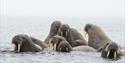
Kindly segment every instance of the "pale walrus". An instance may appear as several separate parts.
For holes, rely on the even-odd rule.
[[[50,31],[48,36],[47,37],[44,41],[46,44],[49,44],[49,40],[54,36],[57,35],[58,29],[60,28],[61,24],[61,22],[59,21],[54,21],[51,25]]]
[[[68,41],[70,45],[73,46],[73,41],[74,43],[73,37],[71,31],[71,30],[68,24],[62,24],[60,28],[59,27],[58,35],[60,36],[62,36],[66,39],[67,43]]]
[[[41,51],[41,48],[37,46],[36,45],[28,35],[20,34],[15,36],[14,36],[12,40],[12,44],[16,45],[15,46],[14,51],[17,52],[37,52]]]
[[[71,31],[73,38],[74,42],[73,43],[73,47],[77,46],[86,45],[88,44],[86,40],[84,38],[76,29],[72,28],[71,27]]]
[[[53,46],[54,48],[53,49],[60,52],[70,52],[72,49],[71,45],[66,41],[64,37],[56,35],[57,36],[52,37],[50,42]]]
[[[97,52],[96,49],[92,48],[94,47],[86,46],[76,46],[78,47],[73,47],[72,51],[73,49],[73,51],[77,51],[90,52]]]
[[[86,24],[84,29],[88,35],[88,45],[98,50],[101,48],[102,48],[108,43],[112,42],[112,40],[110,40],[110,39],[104,32],[100,27],[92,24]]]
[[[121,54],[119,46],[115,43],[113,42],[109,43],[108,42],[102,50],[101,57],[109,59],[117,60],[120,59]]]

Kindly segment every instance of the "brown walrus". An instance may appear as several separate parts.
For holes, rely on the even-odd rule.
[[[50,31],[48,36],[47,37],[44,41],[46,44],[49,44],[50,39],[54,36],[57,35],[58,29],[60,28],[61,24],[61,22],[59,21],[54,21],[51,25]]]
[[[96,49],[92,48],[94,47],[86,46],[76,46],[78,47],[73,47],[72,51],[73,49],[73,51],[77,51],[90,52],[97,52]]]
[[[121,55],[120,49],[118,45],[114,42],[110,42],[112,43],[107,43],[103,49],[102,50],[101,57],[109,59],[117,60],[120,59]]]
[[[41,48],[36,46],[36,45],[28,35],[21,34],[17,34],[19,35],[14,36],[12,40],[12,44],[16,45],[15,46],[14,51],[17,52],[37,52],[41,51]]]
[[[73,37],[71,31],[71,30],[68,24],[62,24],[60,28],[59,27],[58,35],[64,37],[65,38],[67,42],[69,42],[70,45],[73,46],[73,41],[74,43]]]
[[[58,46],[57,51],[62,52],[70,52],[72,49],[71,45],[66,41],[61,41]]]
[[[98,50],[101,48],[102,48],[108,43],[112,42],[112,41],[104,32],[100,27],[92,24],[86,24],[84,29],[88,35],[88,45]]]
[[[86,45],[88,44],[86,40],[84,38],[76,29],[72,28],[71,27],[71,31],[73,38],[74,42],[73,43],[73,47],[77,46]]]
[[[56,35],[57,36],[53,36],[51,39],[50,44],[51,42],[53,46],[56,51],[63,52],[70,52],[72,49],[71,45],[66,41],[64,37]]]

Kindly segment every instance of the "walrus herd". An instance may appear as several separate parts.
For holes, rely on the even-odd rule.
[[[84,30],[88,36],[88,40],[85,40],[85,39],[80,32],[79,32],[75,29],[71,27],[67,24],[64,24],[59,21],[54,21],[51,25],[49,34],[48,35],[44,41],[38,39],[33,37],[31,37],[25,34],[19,34],[13,37],[12,40],[12,44],[14,44],[15,45],[14,50],[14,52],[18,53],[21,52],[38,52],[42,51],[46,48],[53,48],[54,51],[61,52],[65,52],[70,53],[71,51],[75,51],[92,52],[100,52],[101,54],[100,56],[103,58],[117,60],[121,58],[121,56],[124,56],[125,54],[125,53],[120,50],[120,46],[108,37],[102,28],[96,25],[92,24],[86,24],[84,28]]]

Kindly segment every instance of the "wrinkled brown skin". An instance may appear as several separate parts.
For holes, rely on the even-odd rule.
[[[33,43],[37,44],[38,45],[42,48],[43,48],[43,49],[48,47],[48,45],[40,40],[33,37],[29,37],[32,39]]]
[[[62,52],[70,52],[72,49],[71,45],[68,43],[64,37],[56,35],[57,36],[53,36],[51,39],[50,44],[51,42],[54,46],[56,43],[56,47],[53,47],[57,50],[55,51]],[[68,48],[68,50],[65,49]],[[60,49],[61,47],[61,51]]]
[[[104,32],[100,27],[92,24],[86,24],[84,29],[85,31],[88,35],[88,45],[98,50],[101,48],[102,48],[108,43],[112,42],[112,41]]]
[[[54,36],[57,35],[58,29],[60,28],[61,24],[61,22],[59,21],[54,21],[51,25],[50,31],[48,36],[47,37],[44,41],[46,44],[49,44],[50,39]]]
[[[76,29],[72,28],[71,27],[71,31],[73,38],[74,42],[73,43],[73,47],[84,45],[87,45],[88,44],[86,40],[84,38]]]
[[[58,46],[57,49],[57,51],[62,52],[68,52],[72,51],[72,47],[71,46],[67,41],[61,41]]]
[[[117,60],[121,58],[121,53],[119,49],[120,49],[118,45],[114,42],[110,42],[112,43],[107,43],[103,49],[102,50],[101,57],[104,58],[108,59]],[[114,52],[116,52],[116,59],[114,56]],[[110,51],[109,55],[107,57],[108,51]]]
[[[60,28],[59,27],[58,35],[60,36],[62,36],[66,39],[67,43],[68,41],[70,45],[73,46],[73,41],[74,43],[73,37],[71,31],[71,30],[68,24],[62,24]]]
[[[35,45],[31,38],[27,35],[21,34],[17,34],[19,35],[14,36],[12,40],[12,44],[15,44],[15,48],[14,51],[17,52],[19,51],[17,51],[18,49],[18,44],[22,45],[20,47],[20,51],[18,52],[38,52],[42,50],[36,46]]]

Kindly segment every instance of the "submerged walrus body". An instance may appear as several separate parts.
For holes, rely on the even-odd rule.
[[[86,24],[85,26],[85,30],[88,35],[88,45],[98,50],[102,48],[108,43],[112,42],[112,41],[104,32],[100,27],[92,24]]]
[[[36,46],[36,45],[28,35],[18,34],[20,35],[16,35],[14,38],[13,36],[12,43],[13,44],[15,45],[14,51],[17,52],[37,52],[41,51],[41,48]]]

